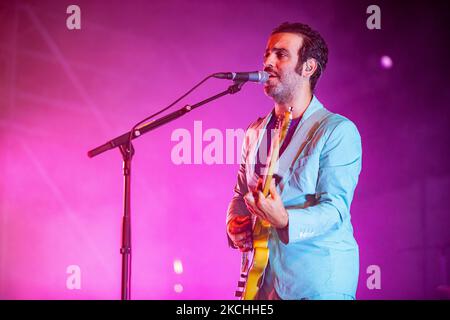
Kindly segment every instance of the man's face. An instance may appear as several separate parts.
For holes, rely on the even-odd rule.
[[[278,33],[273,35],[269,38],[264,57],[264,70],[270,74],[269,80],[264,85],[264,90],[266,94],[274,99],[278,103],[286,103],[290,101],[296,91],[300,89],[302,77],[296,71],[298,60],[298,53],[303,43],[303,38],[299,35],[291,33]]]

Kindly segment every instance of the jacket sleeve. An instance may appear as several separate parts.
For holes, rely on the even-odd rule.
[[[248,129],[247,129],[242,146],[240,164],[237,177],[237,181],[234,188],[233,192],[233,196],[229,204],[227,212],[226,221],[226,225],[228,225],[229,221],[233,218],[240,215],[251,215],[247,208],[243,197],[248,193],[248,189],[246,175],[246,161],[249,142]],[[231,240],[226,232],[228,240],[229,247],[236,248]]]
[[[347,119],[337,124],[328,136],[320,155],[318,178],[316,189],[316,197],[317,201],[315,205],[305,208],[286,208],[289,216],[288,233],[290,243],[304,240],[321,235],[331,230],[339,228],[343,221],[350,219],[350,207],[361,169],[362,159],[362,154],[361,139],[358,131],[355,125],[351,121]]]

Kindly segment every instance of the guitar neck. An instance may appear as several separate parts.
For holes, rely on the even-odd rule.
[[[275,168],[279,156],[279,152],[280,146],[279,148],[279,143],[278,141],[273,144],[272,145],[270,156],[270,165],[268,169],[267,174],[265,175],[263,184],[262,188],[262,192],[265,198],[269,195],[270,185],[272,181]]]
[[[281,120],[282,122],[280,128],[277,128],[274,135],[274,139],[272,140],[269,158],[269,162],[270,164],[266,175],[265,176],[262,187],[262,192],[265,198],[269,195],[270,185],[272,181],[275,168],[279,158],[279,154],[280,148],[287,134],[291,119],[291,114],[292,108],[290,108],[289,111],[285,112],[284,116]]]

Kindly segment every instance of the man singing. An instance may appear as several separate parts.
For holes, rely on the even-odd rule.
[[[227,212],[227,231],[230,243],[234,247],[246,252],[252,248],[252,218],[258,217],[272,224],[269,241],[269,262],[265,272],[263,284],[258,293],[257,299],[298,299],[331,300],[355,299],[359,269],[358,246],[353,235],[350,213],[350,207],[361,169],[362,153],[360,136],[354,123],[343,116],[327,111],[314,94],[314,89],[327,64],[328,50],[326,43],[319,33],[302,23],[284,23],[273,30],[269,38],[264,56],[264,70],[270,74],[270,78],[264,85],[265,94],[274,100],[274,110],[266,116],[252,123],[247,130],[243,145],[242,158],[234,193]],[[265,198],[257,187],[258,181],[264,173],[266,164],[261,161],[267,154],[267,148],[262,148],[263,143],[270,146],[271,132],[275,127],[275,121],[292,107],[292,119],[287,135],[280,149],[276,183],[272,184],[269,195]]]

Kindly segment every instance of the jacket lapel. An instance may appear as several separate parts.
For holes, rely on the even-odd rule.
[[[314,95],[309,106],[305,111],[299,123],[289,144],[279,159],[275,173],[282,178],[282,182],[277,186],[278,190],[282,192],[284,184],[288,181],[292,173],[289,170],[298,158],[302,156],[306,146],[310,140],[315,130],[310,130],[313,126],[318,124],[318,120],[321,120],[328,112]],[[246,167],[247,183],[250,188],[256,187],[258,176],[255,172],[256,157],[262,142],[266,128],[272,116],[272,110],[258,125],[252,128],[253,129],[249,136],[248,149],[248,154],[246,158]]]

